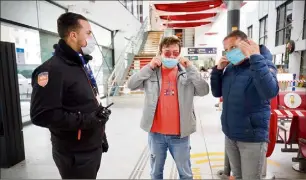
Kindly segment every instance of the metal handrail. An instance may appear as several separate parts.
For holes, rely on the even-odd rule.
[[[116,71],[120,66],[117,66],[121,63],[124,62],[124,58],[122,58],[123,54],[124,56],[125,54],[126,53],[128,48],[132,43],[132,39],[134,40],[138,38],[140,35],[140,34],[144,28],[145,24],[146,26],[147,20],[147,18],[142,25],[136,36],[137,37],[132,37],[131,39],[126,46],[125,50],[122,51],[118,58],[118,59],[117,63],[116,63],[114,68],[108,79],[108,82],[110,82]]]
[[[119,55],[118,60],[112,72],[109,76],[107,83],[108,88],[107,89],[107,95],[109,96],[112,91],[113,87],[114,87],[118,77],[122,78],[121,75],[122,77],[125,67],[125,59],[124,55],[129,52],[132,51],[133,54],[136,54],[140,49],[141,43],[138,42],[142,42],[143,39],[141,38],[144,34],[145,33],[148,22],[148,18],[146,18],[136,36],[132,37],[131,39],[126,46],[125,50],[121,52],[120,57]],[[136,44],[136,48],[132,47]]]

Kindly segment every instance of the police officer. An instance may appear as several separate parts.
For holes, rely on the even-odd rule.
[[[52,152],[54,161],[58,168],[60,174],[63,179],[95,179],[100,166],[102,152],[107,152],[108,146],[105,131],[105,125],[111,112],[100,104],[96,81],[87,62],[93,58],[88,55],[94,51],[95,43],[93,39],[90,25],[87,19],[81,15],[69,12],[61,15],[57,20],[58,32],[61,39],[55,47],[55,52],[54,56],[34,70],[32,77],[32,85],[33,89],[31,101],[31,120],[35,125],[47,128],[51,131]]]

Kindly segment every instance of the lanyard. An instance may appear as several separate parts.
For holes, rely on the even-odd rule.
[[[87,62],[87,65],[86,63],[83,56],[80,53],[79,56],[81,60],[83,66],[89,79],[95,93],[96,93],[95,95],[99,94],[98,91],[97,84],[94,76],[90,66]]]
[[[83,58],[82,54],[78,54],[80,58],[82,64],[85,70],[86,74],[90,81],[93,91],[95,96],[99,97],[99,93],[98,91],[97,84],[92,71],[89,64],[85,62],[84,57]],[[79,141],[81,138],[81,131],[79,128],[78,133],[78,137],[77,137]]]

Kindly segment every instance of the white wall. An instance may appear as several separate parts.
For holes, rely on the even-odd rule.
[[[150,4],[149,1],[142,1],[143,5],[143,17],[144,21],[147,17],[149,17],[150,8]]]
[[[268,34],[268,38],[267,47],[271,50],[272,54],[280,56],[279,54],[285,53],[285,45],[275,46],[276,29],[277,13],[277,6],[281,4],[281,3],[285,1],[261,1],[255,6],[250,6],[244,5],[246,6],[241,9],[241,13],[240,17],[246,17],[241,25],[241,29],[245,32],[247,32],[247,27],[253,24],[253,38],[257,43],[259,40],[259,19],[268,14],[267,26]],[[301,35],[303,28],[304,9],[304,5],[305,1],[293,1],[293,7],[292,18],[293,18],[291,34],[291,40],[295,41],[296,48],[295,51],[299,51],[306,50],[306,39],[302,40],[302,35]],[[289,56],[289,73],[296,73],[299,77],[300,65],[301,59],[300,52],[295,52]],[[245,9],[250,8],[247,10]]]
[[[97,44],[108,47],[111,45],[112,41],[111,32],[107,30],[102,28],[99,26],[95,24],[90,22],[91,27],[94,35],[97,41]]]
[[[36,5],[36,1],[0,1],[1,3],[1,18],[2,18],[14,21],[20,23],[26,24],[27,25],[32,26],[37,28],[38,27],[38,23]]]
[[[159,31],[164,29],[164,26],[162,25],[163,21],[159,18],[159,15],[157,11],[156,10],[152,10],[151,13],[150,21],[151,29],[154,31]]]
[[[57,3],[65,7],[70,11],[82,14],[89,19],[94,21],[100,25],[111,30],[119,30],[119,31],[114,39],[115,61],[125,49],[125,44],[126,38],[130,39],[131,37],[136,35],[141,25],[137,18],[133,15],[118,1],[95,1],[94,3],[86,1],[54,1]],[[9,20],[56,33],[57,32],[56,20],[65,10],[45,1],[1,1],[1,18]],[[109,37],[110,33],[98,26],[91,23],[92,29],[98,40],[100,45],[109,46],[112,40]],[[144,18],[149,15],[149,3],[144,0]],[[135,12],[138,9],[134,8]]]
[[[202,26],[195,28],[195,47],[216,47],[217,49],[216,62],[220,59],[222,55],[223,47],[222,41],[225,36],[226,36],[227,30],[227,12],[226,10],[222,10],[218,16],[216,18],[215,22],[211,25]],[[215,35],[205,35],[206,32],[216,32],[219,34]],[[204,46],[200,45],[203,44],[208,44]]]
[[[65,10],[56,6],[45,1],[37,1],[38,12],[39,24],[39,28],[42,29],[47,30],[52,32],[57,33],[57,20],[60,15],[66,12]],[[16,14],[18,14],[17,12]]]
[[[79,13],[101,25],[111,30],[119,30],[119,31],[114,39],[115,60],[117,60],[120,55],[125,49],[124,43],[126,38],[130,38],[136,35],[140,28],[141,24],[136,17],[131,14],[119,1],[95,1],[94,3],[90,3],[85,1],[55,1],[64,6],[68,7],[69,11]]]
[[[257,44],[259,40],[259,21],[257,21],[258,19],[258,10],[259,2],[257,1],[248,1],[240,10],[240,30],[241,30],[247,34],[247,28],[251,26],[252,26],[253,29],[252,38]]]
[[[1,18],[12,21],[38,28],[52,32],[57,33],[57,26],[56,21],[59,16],[63,13],[65,12],[65,10],[56,6],[45,1],[1,1]]]

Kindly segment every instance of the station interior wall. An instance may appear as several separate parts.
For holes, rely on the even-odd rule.
[[[92,63],[94,72],[97,72],[104,60],[110,66],[114,65],[122,52],[124,52],[129,39],[137,34],[141,26],[141,22],[119,1],[95,1],[94,3],[87,1],[51,1],[54,2],[35,0],[37,1],[1,1],[1,41],[14,42],[16,47],[24,50],[24,61],[18,65],[19,69],[26,69],[30,71],[46,60],[51,57],[54,50],[52,45],[57,43],[59,39],[57,32],[57,18],[62,14],[66,12],[75,12],[83,15],[89,19],[95,37],[97,41],[96,50],[92,53],[93,59]],[[144,20],[149,14],[149,4],[144,1],[143,12]],[[98,79],[102,80],[103,72],[98,74],[102,76]],[[99,51],[102,50],[103,55]]]
[[[240,10],[240,29],[247,34],[247,28],[252,25],[253,29],[252,38],[256,43],[259,43],[259,20],[264,17],[268,15],[267,24],[267,41],[266,45],[274,56],[276,58],[285,54],[285,44],[277,46],[275,45],[276,31],[277,11],[277,7],[286,2],[284,1],[248,1]],[[304,30],[303,28],[305,1],[293,1],[292,20],[291,38],[290,39],[295,41],[295,52],[291,53],[289,57],[288,73],[295,73],[299,77],[302,64],[301,62],[304,61],[305,62],[303,66],[306,66],[306,59],[305,61],[306,53],[306,39],[301,38]],[[212,46],[217,47],[217,51],[216,62],[221,58],[223,49],[222,40],[226,36],[227,32],[227,10],[223,9],[218,16],[213,24],[199,27],[195,28],[195,47],[203,47],[207,46],[212,47]],[[206,32],[216,32],[219,34],[213,35],[205,35]],[[303,59],[302,54],[305,54]]]

